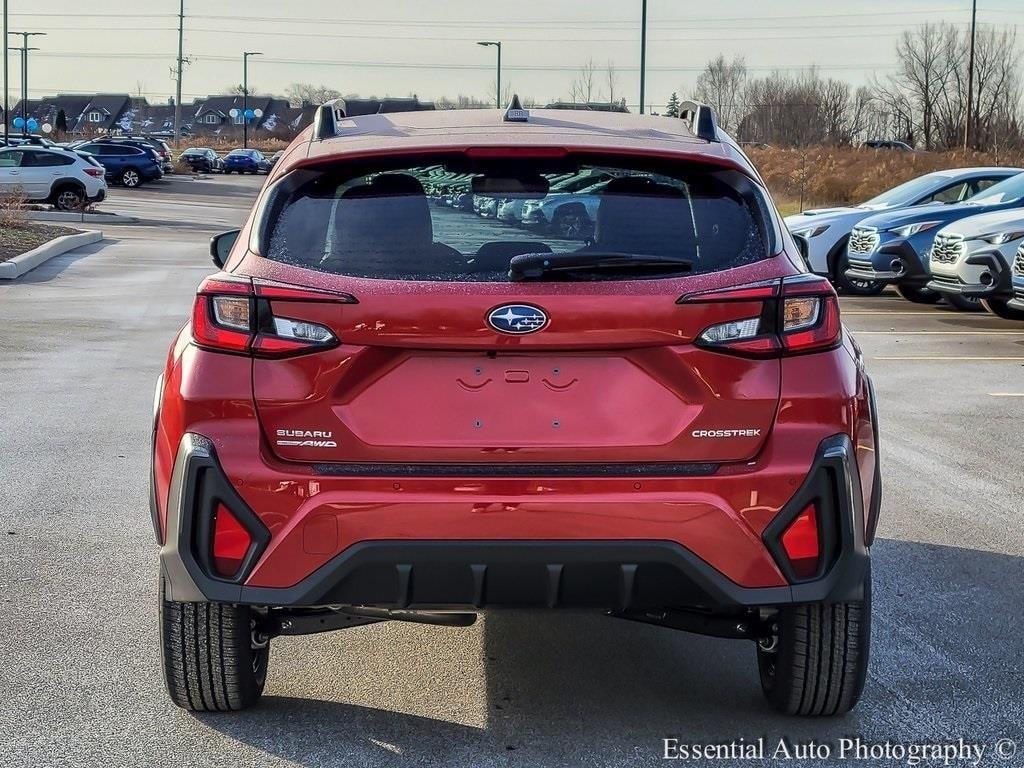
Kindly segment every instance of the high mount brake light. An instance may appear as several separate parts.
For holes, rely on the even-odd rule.
[[[302,292],[299,288],[261,290],[259,286],[255,289],[249,280],[215,276],[204,281],[197,292],[192,315],[192,336],[195,344],[205,349],[264,357],[281,357],[317,351],[334,346],[338,341],[329,328],[308,321],[274,316],[270,300],[263,295],[272,295],[279,290],[289,299],[298,298]],[[322,299],[329,295],[315,292],[305,297],[313,300]],[[355,299],[345,296],[333,296],[344,303],[351,303]]]
[[[723,352],[751,357],[771,357],[802,354],[832,349],[841,342],[841,325],[838,301],[834,291],[826,279],[811,275],[800,275],[795,277],[684,296],[678,302],[683,304],[762,301],[760,314],[710,326],[702,331],[696,340],[699,346]]]

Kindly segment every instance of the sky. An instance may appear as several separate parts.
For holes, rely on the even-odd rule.
[[[294,81],[327,85],[345,94],[406,96],[414,94],[425,100],[462,94],[494,98],[495,49],[476,46],[476,40],[502,40],[503,84],[541,103],[567,97],[581,66],[592,60],[597,67],[595,93],[607,98],[609,61],[614,66],[614,92],[635,109],[639,99],[640,0],[253,0],[185,0],[185,55],[191,58],[183,79],[183,101],[188,102],[242,82],[241,51],[261,51],[264,56],[250,58],[250,91],[281,93]],[[704,63],[719,54],[743,56],[753,74],[820,67],[822,74],[861,84],[893,70],[895,44],[901,31],[932,20],[969,26],[971,0],[785,0],[718,0],[714,3],[685,0],[648,0],[647,103],[659,111],[674,91],[685,98]],[[34,98],[61,92],[142,93],[153,103],[165,102],[175,91],[171,73],[176,58],[178,0],[46,0],[9,0],[10,29],[47,32],[30,42],[30,95]],[[1024,47],[1024,2],[1020,0],[979,0],[978,23],[1017,27]],[[17,100],[20,78],[19,53],[9,57],[11,103]]]

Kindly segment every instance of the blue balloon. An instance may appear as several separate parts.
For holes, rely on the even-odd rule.
[[[246,119],[252,120],[255,116],[254,110],[250,109],[246,109],[244,114]]]
[[[34,131],[38,129],[39,125],[38,121],[33,118],[29,118],[27,122],[27,126],[30,131]]]
[[[13,121],[14,128],[19,129],[25,127],[25,120],[20,117],[16,117]]]

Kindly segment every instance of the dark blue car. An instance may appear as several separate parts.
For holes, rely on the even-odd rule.
[[[246,173],[269,173],[271,164],[260,151],[253,149],[234,149],[223,158],[223,173],[237,172],[241,174]]]
[[[1024,173],[1020,173],[992,186],[961,203],[924,205],[889,213],[880,213],[861,220],[851,233],[847,251],[849,266],[846,275],[851,279],[876,281],[894,285],[901,296],[916,303],[937,303],[943,296],[925,286],[931,278],[928,269],[930,251],[936,232],[949,223],[978,214],[1024,207]]]
[[[143,183],[161,178],[163,174],[161,159],[149,145],[127,141],[109,142],[94,141],[72,145],[76,151],[89,153],[104,167],[106,177],[127,187],[134,188]]]

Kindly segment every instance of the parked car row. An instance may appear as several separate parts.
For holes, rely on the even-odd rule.
[[[943,300],[956,309],[966,311],[986,309],[1002,317],[1024,320],[1024,302],[1014,297],[1013,266],[1024,267],[1024,260],[1016,258],[1024,239],[1024,172],[1019,168],[959,168],[928,174],[900,185],[858,206],[807,211],[787,218],[786,223],[805,256],[811,271],[829,276],[842,291],[863,295],[876,294],[891,284],[901,296],[915,303],[933,304]]]
[[[261,173],[268,174],[283,153],[279,152],[268,159],[260,150],[239,148],[231,151],[222,157],[213,149],[200,147],[186,149],[179,158],[186,162],[194,171],[202,173],[229,173],[236,172],[240,174],[249,173],[254,174]]]
[[[573,240],[583,240],[592,235],[602,192],[613,177],[610,173],[596,171],[585,175],[551,179],[548,193],[540,199],[528,199],[520,197],[497,198],[471,193],[464,184],[440,185],[433,189],[431,196],[435,204],[473,212],[484,218],[493,218],[507,224],[542,231],[546,234]]]

